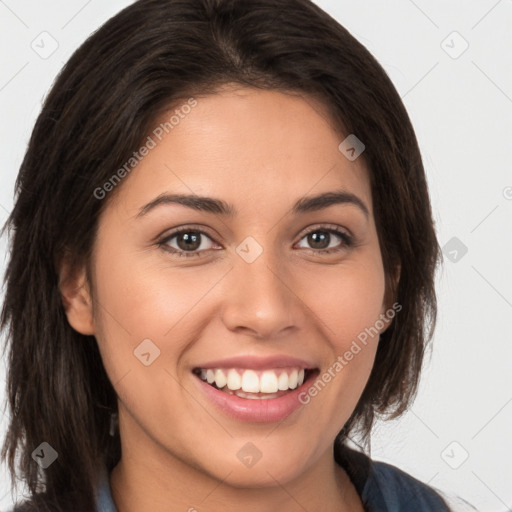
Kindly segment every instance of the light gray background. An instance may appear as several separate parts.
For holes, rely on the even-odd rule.
[[[484,512],[512,510],[512,374],[511,369],[512,349],[510,330],[512,314],[512,173],[510,164],[512,133],[512,0],[466,0],[436,1],[416,0],[371,1],[317,0],[318,4],[338,20],[369,49],[389,73],[403,99],[414,124],[426,166],[439,239],[442,247],[455,237],[446,250],[445,262],[438,277],[439,317],[431,355],[426,366],[419,394],[411,410],[397,421],[377,424],[372,444],[372,457],[395,465],[432,486],[463,497]],[[67,0],[0,0],[0,101],[1,131],[0,224],[12,208],[14,181],[42,100],[62,65],[90,33],[131,1]],[[0,511],[12,504],[5,467],[0,467]],[[1,272],[5,270],[6,238],[0,240]],[[0,365],[0,402],[4,399],[5,368]],[[54,38],[59,47],[49,57],[43,53],[51,51]],[[0,426],[3,435],[7,420],[3,417]],[[468,248],[463,255],[462,244]]]

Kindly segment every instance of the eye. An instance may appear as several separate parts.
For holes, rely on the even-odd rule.
[[[353,239],[349,234],[335,227],[331,228],[321,227],[315,227],[307,232],[302,238],[301,241],[305,239],[308,244],[310,244],[312,250],[324,254],[328,254],[344,250],[353,245]],[[336,243],[336,238],[338,239],[338,243]]]
[[[212,240],[208,234],[201,230],[188,227],[184,227],[174,231],[158,242],[158,245],[170,252],[178,256],[189,257],[200,256],[202,251],[206,251],[212,248]],[[208,239],[210,243],[207,242]]]
[[[201,256],[203,252],[214,249],[214,244],[212,238],[205,231],[191,227],[183,227],[177,229],[160,240],[156,244],[165,250],[179,257],[188,257]],[[301,239],[306,241],[310,246],[310,250],[316,253],[324,254],[328,254],[345,250],[353,245],[353,240],[352,236],[336,227],[315,227],[304,234]],[[305,247],[300,244],[299,247]]]

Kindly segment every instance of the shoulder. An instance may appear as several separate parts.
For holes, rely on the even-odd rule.
[[[417,512],[450,512],[450,509],[440,493],[433,488],[411,476],[397,467],[387,463],[373,460],[364,453],[344,445],[336,445],[335,450],[335,459],[346,471],[357,490],[368,511],[391,512],[409,512],[413,510]]]
[[[371,461],[371,470],[367,484],[366,491],[369,499],[383,500],[390,511],[405,511],[414,510],[418,512],[429,511],[441,512],[450,511],[445,501],[435,489],[420,481],[398,468],[390,464],[378,461]]]

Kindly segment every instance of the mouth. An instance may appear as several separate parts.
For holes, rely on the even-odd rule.
[[[198,364],[192,371],[199,392],[212,407],[221,414],[243,422],[269,423],[282,421],[296,411],[303,410],[304,402],[300,399],[310,386],[312,381],[320,374],[320,370],[311,359],[302,359],[286,354],[278,355],[274,354],[265,356],[245,355],[239,355]]]
[[[305,385],[318,373],[318,369],[299,367],[291,367],[259,369],[233,367],[233,368],[220,367],[214,368],[194,368],[193,373],[202,381],[220,392],[243,399],[262,400],[278,399],[289,394]]]

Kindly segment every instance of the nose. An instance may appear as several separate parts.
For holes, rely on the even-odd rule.
[[[283,260],[269,250],[264,250],[254,261],[249,262],[242,257],[236,256],[234,263],[234,267],[229,274],[222,313],[222,321],[229,330],[239,333],[243,333],[259,339],[270,339],[289,335],[294,329],[298,329],[303,317],[303,303],[298,295],[293,290],[294,286],[293,279],[290,272],[286,270]]]

